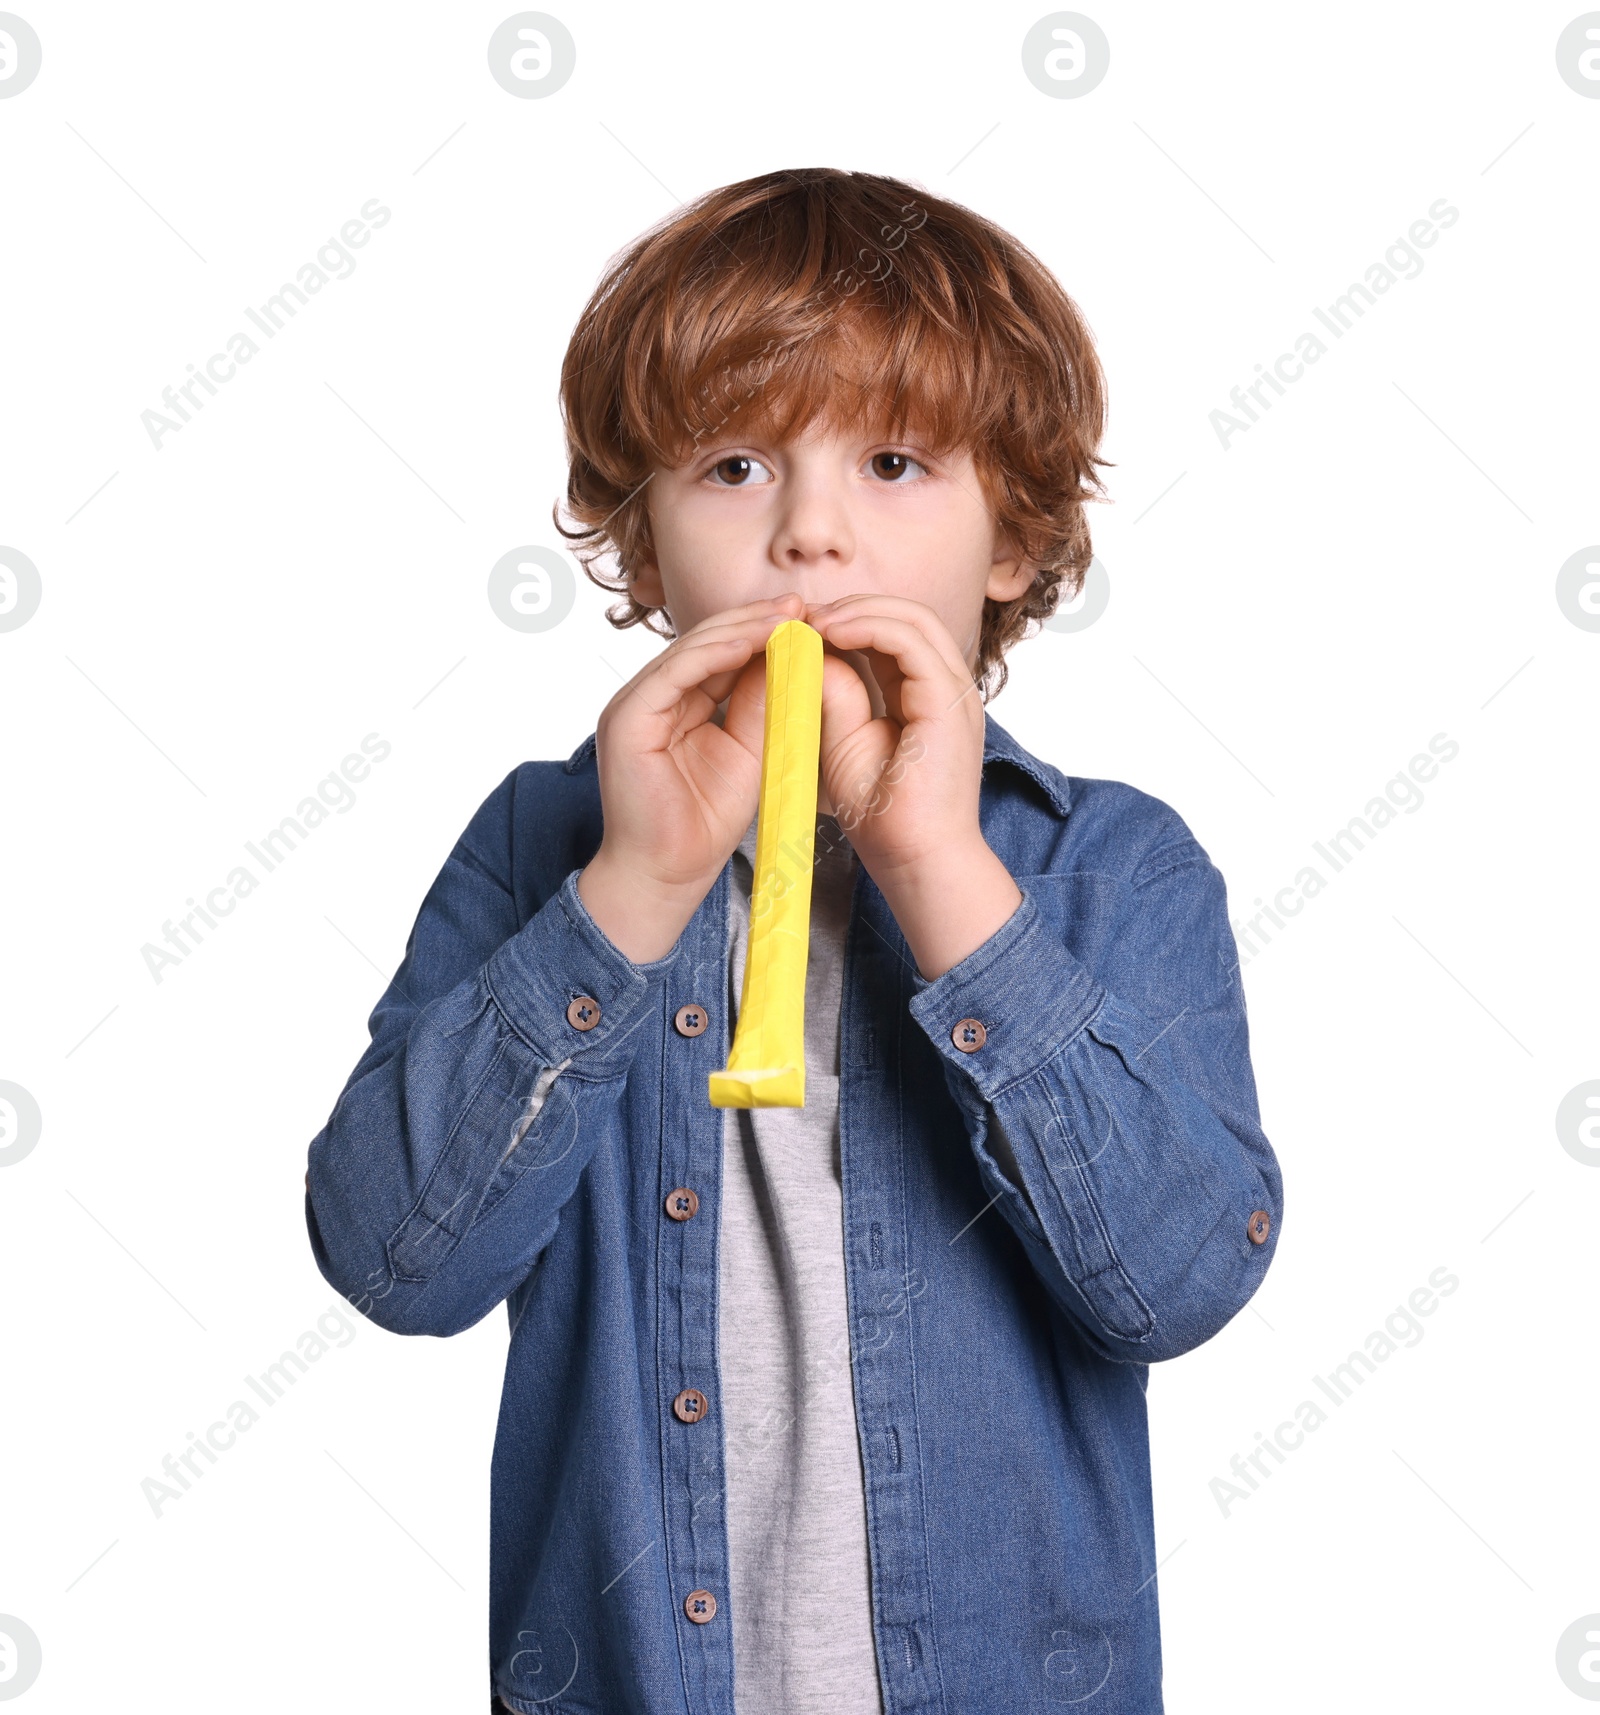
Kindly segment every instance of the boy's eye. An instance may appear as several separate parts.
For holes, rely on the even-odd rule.
[[[744,455],[732,455],[717,462],[707,473],[707,480],[714,478],[713,486],[747,486],[751,470],[762,471],[766,469],[760,462]],[[722,481],[720,473],[726,473],[731,480]]]
[[[742,454],[728,456],[716,462],[701,479],[713,486],[740,487],[770,479],[772,474],[760,460]],[[924,477],[930,475],[929,468],[903,451],[885,451],[873,455],[869,461],[876,474],[890,484],[907,485],[909,479],[907,473],[914,470]]]
[[[913,468],[927,474],[927,467],[905,453],[889,451],[873,455],[871,462],[880,476],[884,476],[892,483],[900,482],[907,467]]]

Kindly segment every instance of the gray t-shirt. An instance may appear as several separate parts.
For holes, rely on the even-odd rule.
[[[737,1715],[883,1715],[873,1635],[863,1473],[854,1403],[845,1283],[839,1122],[839,1037],[844,947],[858,860],[832,817],[818,815],[806,987],[806,1063],[804,1108],[724,1109],[724,1164],[719,1256],[721,1405],[727,1460],[727,1514]],[[736,1025],[747,945],[757,823],[753,820],[733,859],[728,979],[730,1025]]]

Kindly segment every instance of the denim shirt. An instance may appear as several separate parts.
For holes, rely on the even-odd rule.
[[[1080,1702],[1099,1715],[1159,1715],[1161,1665],[1146,1405],[1148,1365],[1195,1349],[1230,1321],[1259,1287],[1281,1231],[1281,1171],[1261,1126],[1224,880],[1179,815],[1123,782],[1061,775],[986,715],[980,825],[1024,897],[1011,918],[950,971],[924,979],[882,893],[862,866],[852,899],[840,1022],[840,1126],[851,1367],[869,1532],[872,1623],[886,1715],[1041,1712]],[[608,940],[584,908],[576,879],[601,842],[601,803],[592,733],[566,761],[523,762],[483,802],[424,898],[400,967],[369,1018],[370,1041],[308,1153],[307,1228],[320,1272],[375,1323],[398,1334],[454,1335],[506,1302],[511,1334],[491,1472],[489,1647],[493,1689],[522,1715],[783,1715],[736,1706],[718,1371],[718,1241],[724,1119],[706,1089],[731,1047],[725,1007],[730,866],[725,866],[668,956],[636,965]],[[673,1406],[697,1389],[709,1407],[685,1422]]]

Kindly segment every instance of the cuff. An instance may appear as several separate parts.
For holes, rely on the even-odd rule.
[[[1024,900],[1007,922],[971,954],[936,979],[925,979],[913,964],[909,1010],[946,1062],[966,1075],[986,1101],[1060,1052],[1102,1006],[1108,992],[1060,941],[1028,889],[1026,878],[1017,880]]]
[[[573,869],[543,907],[491,955],[485,967],[490,994],[511,1025],[549,1066],[572,1057],[574,1073],[603,1078],[623,1071],[632,1051],[623,1042],[647,1013],[665,973],[676,963],[678,948],[657,961],[635,965],[605,936],[584,905],[577,887],[579,869]],[[598,1019],[584,1028],[585,1016],[598,1012]]]

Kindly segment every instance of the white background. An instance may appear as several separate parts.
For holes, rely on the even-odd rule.
[[[1568,1710],[1556,1641],[1600,1602],[1593,1436],[1600,1173],[1560,1147],[1556,1105],[1599,1070],[1594,895],[1599,641],[1557,606],[1557,568],[1600,535],[1594,426],[1594,189],[1600,110],[1556,75],[1566,5],[1124,6],[1093,0],[1111,71],[1082,99],[1049,99],[1023,76],[1019,47],[1042,8],[594,7],[558,0],[578,69],[548,100],[514,100],[488,76],[486,42],[509,8],[55,6],[15,0],[44,43],[38,81],[0,108],[0,291],[5,311],[0,540],[40,568],[41,608],[0,642],[6,814],[1,1073],[41,1105],[41,1142],[0,1176],[1,1604],[42,1639],[45,1664],[22,1709],[478,1710],[485,1680],[488,1467],[507,1331],[502,1312],[450,1341],[391,1337],[341,1305],[312,1262],[301,1176],[429,883],[478,804],[519,760],[565,757],[659,641],[610,629],[593,585],[555,633],[516,633],[485,599],[489,566],[519,543],[560,546],[549,516],[565,482],[555,384],[568,333],[607,259],[684,199],[767,169],[830,164],[892,174],[997,219],[1051,265],[1091,321],[1111,383],[1111,502],[1092,516],[1113,599],[1094,626],[1021,644],[995,718],[1068,774],[1126,779],[1177,808],[1222,870],[1240,923],[1441,732],[1461,747],[1428,788],[1244,968],[1262,1116],[1285,1173],[1281,1249],[1254,1303],[1207,1346],[1150,1374],[1167,1708]],[[373,731],[393,749],[337,814],[158,985],[140,953]],[[140,420],[374,196],[393,216],[337,280],[157,452]],[[1207,420],[1442,196],[1460,218],[1350,333],[1225,451]],[[1224,1514],[1209,1486],[1440,1266],[1460,1288],[1250,1499]],[[158,1519],[139,1486],[332,1306],[354,1331]]]

